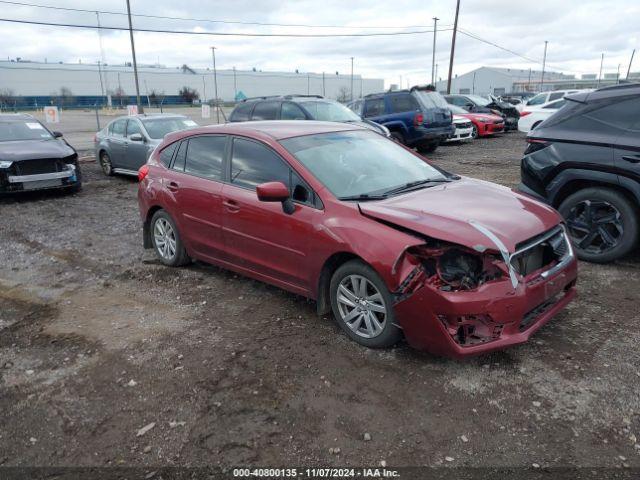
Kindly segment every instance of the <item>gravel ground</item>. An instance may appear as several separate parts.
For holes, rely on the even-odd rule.
[[[0,201],[0,466],[136,466],[261,465],[360,466],[365,465],[511,467],[640,467],[640,428],[638,296],[640,289],[640,256],[605,266],[580,263],[579,298],[523,346],[464,361],[452,361],[417,352],[404,345],[385,351],[367,350],[348,340],[331,318],[317,318],[312,301],[201,263],[178,269],[163,268],[142,246],[134,180],[120,177],[105,178],[92,161],[84,165],[85,187],[79,195],[35,195]],[[515,133],[467,144],[440,147],[431,157],[435,163],[451,171],[512,186],[518,182],[518,160],[524,148],[523,135]]]

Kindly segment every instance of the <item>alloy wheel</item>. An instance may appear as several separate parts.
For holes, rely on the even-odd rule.
[[[474,126],[473,124],[472,128],[472,132],[471,137],[474,139],[478,137],[478,130],[475,124]]]
[[[616,247],[623,237],[624,231],[621,214],[618,209],[609,202],[584,200],[572,207],[566,220],[570,235],[575,245],[580,249],[586,252],[600,254],[608,251]]]
[[[176,236],[173,228],[169,222],[164,218],[158,218],[154,226],[154,239],[157,252],[163,259],[171,261],[175,257],[176,251]]]
[[[366,338],[373,338],[381,334],[385,327],[387,319],[387,309],[383,297],[375,285],[365,277],[360,275],[349,275],[342,280],[338,286],[337,299],[338,310],[342,321],[357,335]]]
[[[105,152],[103,152],[100,156],[100,165],[104,174],[106,175],[110,175],[112,171],[112,166],[109,155]]]

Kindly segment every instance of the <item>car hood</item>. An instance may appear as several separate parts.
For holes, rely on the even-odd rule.
[[[351,125],[355,125],[363,127],[381,134],[385,135],[385,131],[381,128],[382,127],[374,122],[366,120],[362,119],[364,120],[358,121],[354,121],[344,122]]]
[[[483,181],[461,178],[463,179],[374,202],[360,202],[359,207],[363,215],[433,238],[450,242],[481,250],[488,248],[494,250],[498,249],[494,242],[472,224],[478,224],[487,229],[501,241],[512,254],[516,250],[516,245],[552,228],[561,222],[561,218],[555,210],[544,204],[504,187]]]
[[[27,140],[0,142],[0,160],[13,161],[15,162],[25,160],[48,158],[62,158],[72,155],[76,152],[63,141],[55,139],[47,140]]]

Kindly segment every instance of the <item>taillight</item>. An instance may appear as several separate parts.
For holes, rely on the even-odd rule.
[[[532,113],[533,112],[527,111],[523,111],[519,113],[521,118],[528,115]]]
[[[148,174],[149,172],[149,168],[146,164],[139,168],[138,173],[138,179],[140,182],[144,180]]]
[[[541,150],[551,145],[551,142],[539,139],[533,138],[527,138],[526,141],[528,145],[525,151],[525,155],[533,153]]]
[[[424,122],[424,115],[421,113],[416,113],[415,117],[414,118],[414,125],[419,126],[417,125],[422,125]]]

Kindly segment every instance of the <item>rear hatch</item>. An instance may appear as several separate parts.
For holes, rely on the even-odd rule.
[[[411,90],[412,95],[415,97],[421,106],[424,116],[424,125],[427,127],[447,127],[452,125],[452,115],[447,102],[442,95],[437,92],[431,91],[418,87],[413,87]]]

